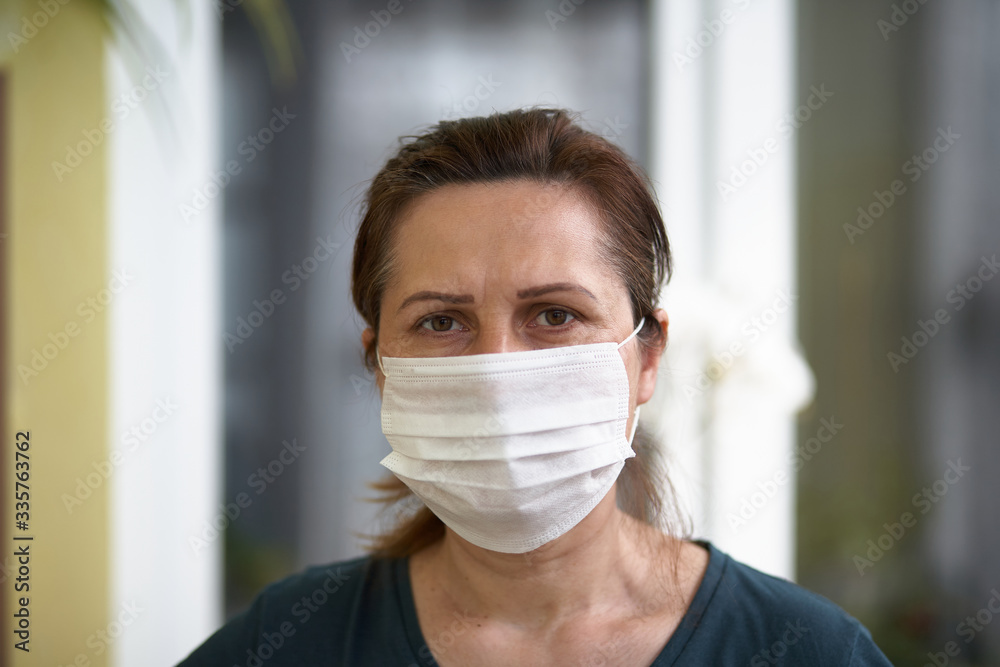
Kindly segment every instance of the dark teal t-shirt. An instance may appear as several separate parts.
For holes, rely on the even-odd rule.
[[[364,667],[431,667],[437,664],[419,627],[406,560],[362,558],[311,568],[266,587],[246,611],[235,616],[179,665],[183,667],[300,667],[314,665]],[[697,542],[710,551],[707,571],[685,616],[651,667],[694,665],[738,665],[756,667],[787,665],[858,667],[892,665],[874,643],[867,629],[830,601],[785,580],[767,575],[736,561],[707,542]],[[452,624],[455,633],[463,632],[462,618]],[[450,638],[442,632],[441,646],[446,646]]]

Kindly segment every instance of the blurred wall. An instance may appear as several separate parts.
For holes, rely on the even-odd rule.
[[[93,154],[59,183],[51,162],[65,160],[66,146],[79,140],[81,128],[96,128],[105,116],[102,27],[87,7],[67,6],[61,19],[39,32],[5,64],[8,112],[4,136],[7,220],[3,243],[7,374],[3,388],[6,431],[3,435],[4,550],[1,579],[4,592],[3,663],[60,664],[85,648],[86,638],[105,624],[110,600],[110,503],[107,485],[84,489],[88,496],[69,513],[62,494],[71,493],[92,470],[92,462],[105,460],[109,429],[108,354],[110,332],[106,310],[85,321],[77,306],[106,286],[108,207],[105,145],[93,146]],[[27,432],[29,445],[21,452],[25,485],[15,489],[15,432]],[[23,609],[28,612],[28,653],[15,649],[13,637]],[[14,524],[15,494],[26,491],[22,497],[25,525],[20,529]],[[93,659],[94,666],[107,664],[107,654]],[[15,552],[22,548],[28,553],[23,562]]]
[[[920,58],[922,78],[918,149],[925,149],[932,137],[948,135],[953,144],[927,172],[927,186],[918,193],[914,226],[919,231],[910,276],[916,288],[911,319],[899,333],[914,342],[917,354],[898,372],[917,384],[915,402],[919,449],[920,486],[931,489],[926,529],[922,536],[935,603],[930,649],[937,654],[950,640],[962,647],[959,659],[981,664],[1000,664],[1000,599],[1000,522],[998,518],[1000,466],[1000,213],[1000,45],[1000,3],[981,0],[932,5],[919,28],[926,43]],[[929,329],[927,343],[921,347],[915,332]],[[937,332],[926,324],[931,317],[940,322]]]
[[[994,625],[970,632],[1000,582],[995,482],[1000,472],[997,419],[1000,281],[975,280],[1000,247],[997,187],[998,109],[1000,5],[970,0],[952,3],[800,2],[799,88],[825,84],[835,96],[800,132],[800,272],[803,295],[799,330],[817,377],[816,415],[836,415],[844,424],[843,433],[801,471],[799,514],[799,582],[837,601],[869,625],[876,640],[896,664],[998,664],[1000,630]],[[949,641],[959,653],[944,653]]]
[[[303,428],[305,389],[303,385],[306,293],[311,287],[307,275],[321,282],[330,274],[327,260],[305,275],[302,264],[316,249],[316,239],[310,239],[315,136],[320,121],[315,104],[315,60],[309,56],[298,65],[295,85],[273,80],[260,35],[244,11],[234,10],[224,15],[221,134],[219,149],[222,161],[233,161],[236,166],[224,191],[223,252],[223,360],[225,368],[225,497],[229,502],[243,492],[251,501],[226,529],[226,576],[229,613],[234,613],[264,585],[297,568],[300,537],[303,469],[315,459],[318,443],[307,441]],[[306,54],[315,48],[321,4],[294,3],[292,19]],[[299,456],[283,455],[287,443],[304,450]]]
[[[111,15],[105,4],[8,2],[0,5],[1,60],[5,85],[3,141],[5,227],[1,236],[4,346],[4,511],[5,555],[0,558],[4,598],[4,664],[173,664],[221,620],[220,544],[202,531],[216,518],[221,456],[219,424],[217,206],[205,206],[198,225],[186,226],[176,205],[211,178],[217,107],[212,92],[218,25],[207,6],[182,15],[171,0],[142,3],[140,17],[125,11]]]

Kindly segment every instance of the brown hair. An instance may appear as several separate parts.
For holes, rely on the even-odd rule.
[[[445,185],[520,180],[563,186],[559,192],[581,192],[597,210],[604,224],[602,256],[613,265],[629,290],[634,327],[643,316],[647,318],[637,337],[642,345],[657,348],[666,344],[659,322],[652,317],[663,285],[670,280],[672,265],[668,238],[647,175],[625,152],[607,140],[580,127],[568,110],[534,108],[440,122],[423,135],[402,137],[400,149],[374,177],[363,201],[363,215],[355,242],[352,273],[352,295],[357,310],[376,335],[364,354],[365,367],[374,372],[382,297],[392,277],[394,262],[394,231],[406,208],[416,197]],[[392,474],[371,486],[381,494],[377,500],[394,512],[387,532],[372,537],[371,551],[375,556],[396,557],[409,555],[442,537],[445,525]],[[632,442],[637,455],[627,460],[618,480],[618,504],[626,513],[653,525],[664,518],[665,492],[673,496],[673,488],[662,471],[656,443],[640,425]],[[542,202],[528,202],[528,209]]]

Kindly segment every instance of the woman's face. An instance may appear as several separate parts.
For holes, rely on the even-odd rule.
[[[427,357],[495,353],[624,340],[634,328],[628,292],[622,279],[600,255],[599,221],[583,197],[567,187],[520,181],[516,182],[444,186],[419,197],[407,210],[397,231],[395,275],[385,292],[381,306],[379,353],[384,357]],[[621,349],[629,374],[633,407],[651,397],[661,351],[644,351],[634,339]],[[661,309],[654,314],[664,329],[668,320]],[[366,344],[374,334],[367,328],[363,340]],[[376,370],[379,388],[384,377]]]

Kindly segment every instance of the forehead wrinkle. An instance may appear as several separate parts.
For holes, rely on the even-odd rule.
[[[558,187],[555,196],[525,216],[524,212],[532,197],[540,197],[544,187],[552,192],[552,185],[535,184],[519,191],[503,189],[504,185],[521,188],[522,183],[490,184],[486,197],[469,196],[483,184],[450,185],[422,194],[410,203],[398,226],[393,250],[396,257],[392,273],[394,289],[399,287],[403,253],[410,259],[410,271],[432,279],[419,287],[435,291],[484,295],[498,288],[504,290],[503,300],[512,300],[516,290],[506,291],[503,283],[517,282],[520,290],[555,282],[574,282],[590,285],[599,294],[606,291],[603,278],[594,283],[593,276],[580,275],[581,268],[610,276],[616,284],[622,281],[613,265],[608,264],[604,246],[604,224],[593,198],[579,188]],[[434,267],[420,267],[420,255],[434,251],[425,245],[416,253],[405,253],[404,246],[411,245],[403,236],[412,236],[418,241],[432,238],[436,240],[430,244],[439,247],[439,256],[432,261],[448,263],[443,273]],[[473,246],[468,237],[449,232],[452,227],[475,235],[490,234],[487,243],[475,243],[478,257],[462,251],[464,246]],[[553,271],[534,271],[549,252],[549,259],[559,258]],[[512,242],[519,245],[506,253],[498,253],[498,243],[506,250]],[[479,290],[471,289],[468,280],[476,280],[476,273],[479,277]],[[435,224],[435,217],[448,219],[446,224]],[[548,242],[553,235],[559,240],[558,246]],[[459,197],[435,197],[459,192]],[[583,254],[589,261],[576,263]],[[470,220],[490,224],[469,224]]]

